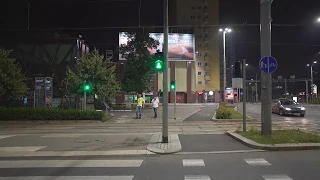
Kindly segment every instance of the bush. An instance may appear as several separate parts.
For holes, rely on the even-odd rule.
[[[7,108],[1,107],[0,110],[0,120],[100,120],[104,117],[103,112],[94,111],[66,110],[52,109],[48,110],[43,108],[35,108],[37,109],[29,108]]]
[[[216,114],[216,119],[231,119],[232,114],[233,113],[226,108],[227,107],[221,107],[221,106],[217,109]]]

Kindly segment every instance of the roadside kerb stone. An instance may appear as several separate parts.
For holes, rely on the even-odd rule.
[[[182,149],[181,144],[179,139],[178,134],[169,134],[168,139],[169,142],[167,143],[162,143],[162,133],[156,133],[154,134],[153,134],[148,144],[147,149],[148,150],[151,152],[159,154],[172,154],[178,152]]]
[[[69,124],[67,123],[71,124],[78,123],[78,124],[85,123],[85,124],[92,123],[101,123],[101,121],[97,120],[2,120],[1,122],[0,120],[0,124]]]
[[[284,151],[303,150],[313,150],[320,149],[320,143],[307,143],[289,144],[261,144],[249,139],[242,136],[234,132],[227,132],[227,136],[228,135],[234,139],[249,147],[257,149],[272,151]]]

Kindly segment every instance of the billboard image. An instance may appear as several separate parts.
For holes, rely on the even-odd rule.
[[[194,35],[192,34],[188,34],[170,33],[168,37],[168,61],[194,61],[195,59]],[[154,54],[158,49],[161,53],[162,52],[163,42],[163,33],[150,33],[150,37],[151,37],[159,42],[159,46],[155,49],[148,49],[150,53],[150,54]],[[126,45],[128,40],[124,32],[120,32],[122,33],[119,33],[119,46],[122,45]],[[119,54],[119,60],[125,60],[125,59],[122,54]]]

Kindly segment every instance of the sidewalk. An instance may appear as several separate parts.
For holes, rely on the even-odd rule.
[[[158,124],[162,123],[162,115],[163,111],[162,107],[159,107],[158,112],[158,118],[153,118],[154,116],[153,109],[147,109],[143,110],[141,119],[136,119],[135,111],[129,112],[119,112],[115,114],[117,116],[110,122],[113,123],[128,123],[130,124],[135,123],[133,124],[158,123]],[[214,113],[216,105],[217,104],[211,103],[209,104],[189,104],[187,105],[177,104],[176,109],[176,119],[174,119],[174,105],[170,104],[169,107],[168,111],[169,117],[168,121],[174,123],[178,122],[182,122],[189,117],[198,112],[203,108],[213,107],[212,108],[212,112]]]

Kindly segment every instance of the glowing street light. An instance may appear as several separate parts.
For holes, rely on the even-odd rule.
[[[223,63],[224,79],[224,85],[223,83],[224,87],[222,88],[226,89],[226,33],[230,33],[232,30],[228,28],[224,28],[226,29],[219,29],[219,32],[223,32],[223,49],[224,49],[223,53],[224,51],[223,56]]]

